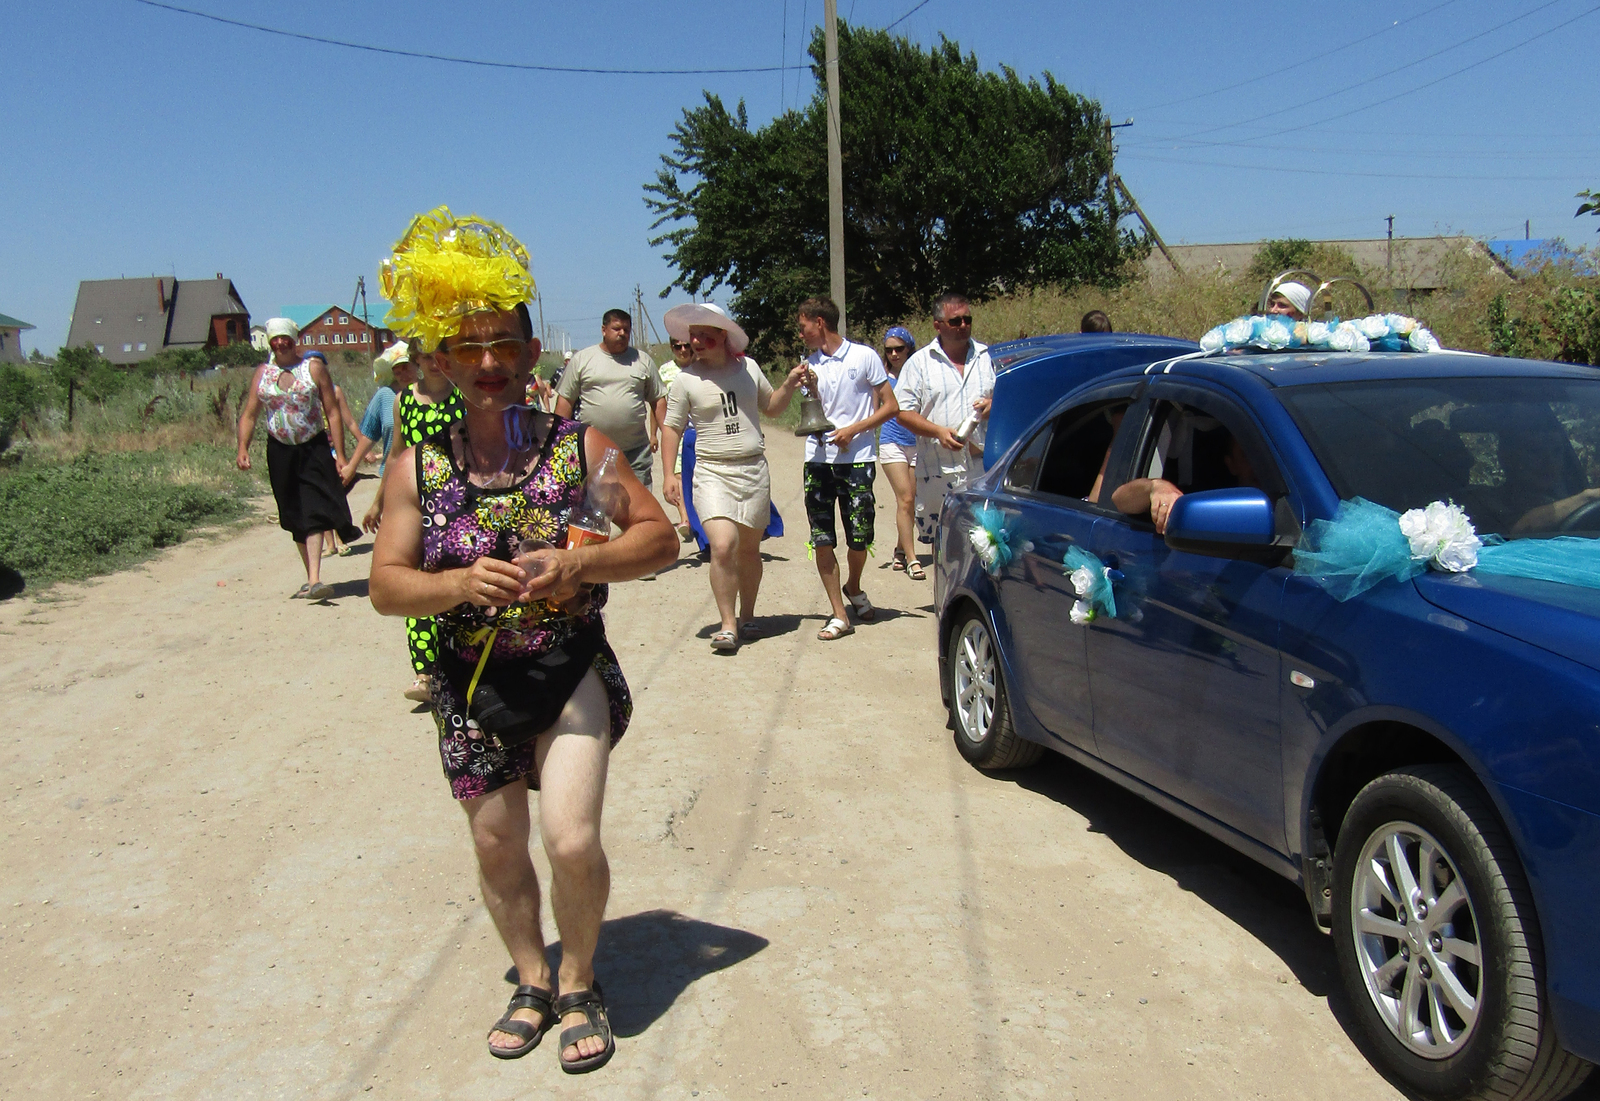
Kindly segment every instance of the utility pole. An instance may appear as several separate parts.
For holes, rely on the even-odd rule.
[[[1387,225],[1387,243],[1386,247],[1387,253],[1386,259],[1387,275],[1388,280],[1392,287],[1393,277],[1393,230],[1394,214],[1386,217]]]
[[[842,200],[842,156],[840,130],[840,84],[837,33],[836,0],[824,0],[825,69],[827,101],[828,182],[830,279],[830,295],[840,309],[839,335],[846,334],[845,294],[844,222]]]
[[[1176,273],[1181,273],[1182,269],[1165,244],[1152,224],[1119,176],[1113,175],[1115,185],[1141,222],[1156,245]]]
[[[542,293],[536,291],[536,301],[538,305],[539,315],[541,349],[543,348],[548,339],[543,312],[542,303]]]

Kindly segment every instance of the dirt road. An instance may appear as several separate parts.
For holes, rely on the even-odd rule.
[[[598,1075],[564,1077],[553,1038],[517,1063],[490,1059],[483,1038],[507,1000],[506,957],[481,906],[464,820],[441,777],[430,721],[398,695],[409,680],[401,623],[377,617],[366,598],[367,555],[328,561],[338,597],[321,605],[285,599],[301,581],[289,539],[272,525],[175,549],[141,570],[0,605],[0,660],[13,717],[2,743],[5,848],[0,863],[0,1095],[36,1098],[515,1098],[536,1092],[607,1098],[1083,1098],[1396,1097],[1342,1030],[1331,953],[1290,884],[1061,759],[1009,779],[979,775],[954,752],[937,697],[928,583],[885,569],[893,530],[880,477],[880,548],[866,579],[881,620],[834,644],[814,639],[827,607],[806,552],[797,441],[773,432],[774,482],[789,534],[771,542],[761,607],[770,636],[727,658],[706,645],[715,617],[704,567],[689,553],[658,580],[615,587],[607,625],[638,699],[633,726],[613,756],[605,832],[615,883],[597,965],[619,1035],[619,1055]]]

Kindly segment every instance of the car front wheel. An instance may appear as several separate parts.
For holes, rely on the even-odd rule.
[[[1578,1087],[1591,1066],[1559,1048],[1546,994],[1541,941],[1526,878],[1496,813],[1467,771],[1457,766],[1423,764],[1379,776],[1358,793],[1339,831],[1334,870],[1334,945],[1347,994],[1381,1066],[1411,1089],[1429,1098],[1552,1101]]]
[[[983,770],[1019,769],[1033,764],[1040,758],[1044,748],[1017,735],[1013,729],[1000,664],[998,649],[986,624],[976,611],[968,609],[950,634],[947,662],[949,673],[949,707],[956,745],[965,759]]]

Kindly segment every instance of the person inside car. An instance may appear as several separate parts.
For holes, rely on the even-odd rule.
[[[1144,477],[1121,484],[1112,494],[1112,503],[1124,514],[1135,516],[1147,515],[1159,534],[1165,534],[1167,522],[1173,503],[1185,493],[1171,481],[1161,477]],[[1222,463],[1230,477],[1232,486],[1212,485],[1203,488],[1264,488],[1237,437],[1227,432],[1227,443],[1222,455]]]
[[[1287,316],[1296,321],[1306,320],[1312,292],[1302,284],[1291,280],[1278,285],[1269,296],[1266,311],[1266,315],[1276,315]]]

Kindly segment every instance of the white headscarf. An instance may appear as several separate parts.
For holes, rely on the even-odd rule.
[[[275,317],[268,320],[266,324],[266,333],[269,341],[280,336],[286,336],[293,340],[298,340],[299,330],[296,324],[288,318],[282,317]]]

